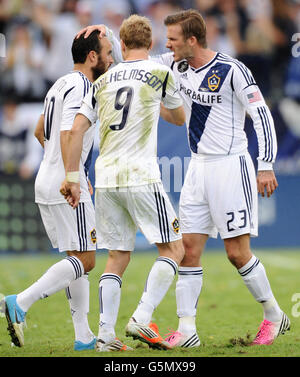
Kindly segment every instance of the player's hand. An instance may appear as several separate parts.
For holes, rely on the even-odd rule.
[[[265,195],[265,190],[267,194],[267,197],[270,197],[278,186],[277,180],[273,171],[274,170],[261,170],[263,171],[258,171],[257,176],[257,183],[258,191],[261,195],[263,198]]]
[[[88,180],[88,186],[89,192],[92,197],[93,194],[93,188],[91,184],[90,180]]]
[[[66,197],[68,188],[67,187],[68,181],[67,183],[66,179],[61,183],[60,192],[66,199]]]
[[[106,36],[106,29],[105,25],[101,24],[97,25],[91,25],[86,27],[82,29],[77,33],[76,38],[79,38],[84,32],[84,38],[87,38],[93,31],[98,30],[99,30],[100,33],[99,36],[101,38],[105,36]]]
[[[74,209],[78,207],[81,192],[80,188],[80,184],[78,183],[66,182],[68,181],[64,180],[61,186],[61,187],[60,191],[67,201],[69,205],[73,207]]]

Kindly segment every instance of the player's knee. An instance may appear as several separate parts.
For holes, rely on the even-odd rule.
[[[94,253],[90,253],[84,256],[86,257],[82,259],[82,263],[84,268],[85,273],[91,272],[90,271],[94,268],[96,264],[96,260],[95,255]]]
[[[185,240],[184,240],[183,244],[184,246],[184,250],[185,252],[184,257],[182,261],[182,265],[193,266],[194,266],[198,265],[202,251],[199,247],[199,246],[189,241]]]
[[[245,236],[234,237],[236,238],[227,239],[224,241],[224,245],[226,250],[229,261],[237,268],[241,268],[245,263],[245,261],[247,262],[251,256],[251,253],[248,239],[248,235],[243,235]]]
[[[178,265],[180,264],[184,256],[184,249],[183,245],[182,240],[177,240],[167,243],[162,243],[156,244],[158,248],[159,252],[160,255],[163,256],[168,257],[175,261]]]

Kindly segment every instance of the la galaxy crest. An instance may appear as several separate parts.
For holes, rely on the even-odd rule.
[[[179,222],[177,218],[176,217],[172,223],[173,229],[176,234],[178,234],[180,229],[180,227]]]
[[[211,91],[216,91],[214,90],[218,89],[221,79],[215,72],[216,71],[212,71],[213,74],[212,75],[208,77],[208,86]],[[218,72],[217,70],[216,72]]]

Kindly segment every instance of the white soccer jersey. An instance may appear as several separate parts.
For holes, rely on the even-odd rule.
[[[251,116],[257,136],[259,149],[258,168],[269,168],[275,160],[277,151],[277,143],[273,120],[268,107],[249,69],[241,62],[222,53],[216,53],[215,57],[205,65],[197,69],[192,67],[184,60],[180,62],[174,62],[173,53],[167,53],[153,58],[153,59],[171,67],[174,73],[180,94],[183,99],[186,113],[189,143],[192,155],[225,155],[242,153],[247,149],[248,143],[244,127],[246,111]]]
[[[157,128],[160,111],[160,103],[171,109],[178,107],[183,104],[176,87],[174,75],[167,66],[148,60],[139,60],[135,61],[126,61],[119,64],[98,78],[86,97],[79,112],[83,114],[93,123],[99,116],[100,124],[100,153],[95,166],[96,179],[95,188],[113,187],[124,187],[144,185],[160,181],[160,172],[157,160]]]
[[[92,84],[85,75],[78,71],[72,71],[72,72],[58,79],[48,92],[45,99],[44,106],[44,156],[37,175],[35,185],[35,202],[42,204],[53,204],[66,203],[65,198],[61,195],[60,190],[61,183],[65,178],[65,171],[61,153],[60,136],[61,131],[71,130],[75,116],[82,103],[83,98],[87,93]],[[83,147],[80,164],[80,181],[81,193],[80,202],[84,202],[91,201],[91,196],[88,190],[87,175],[91,159],[94,136],[95,124],[94,123],[85,134],[83,142]]]

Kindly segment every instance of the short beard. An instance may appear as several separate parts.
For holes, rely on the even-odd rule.
[[[97,66],[93,67],[92,69],[93,81],[98,80],[96,79],[107,71],[105,64],[99,59],[98,60]]]

